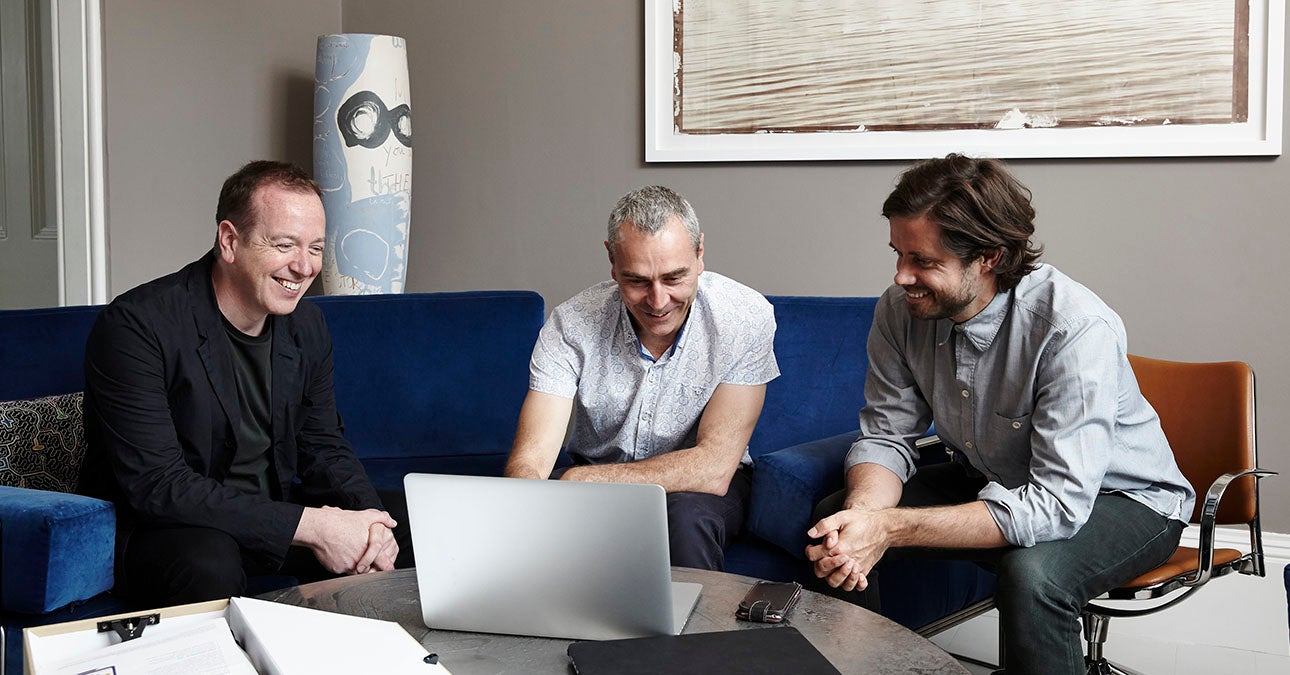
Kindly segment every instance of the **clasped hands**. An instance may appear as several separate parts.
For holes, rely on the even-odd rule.
[[[868,573],[884,554],[889,546],[885,523],[885,511],[852,507],[838,512],[819,521],[807,533],[813,539],[819,539],[821,543],[809,545],[806,549],[806,555],[814,564],[814,570],[817,577],[825,580],[832,587],[848,591],[865,589],[868,585]]]
[[[385,512],[374,509],[359,511],[344,510],[336,507],[325,506],[320,508],[306,508],[298,529],[297,542],[307,546],[326,569],[335,574],[361,574],[373,571],[393,570],[399,549],[392,530],[398,523]]]

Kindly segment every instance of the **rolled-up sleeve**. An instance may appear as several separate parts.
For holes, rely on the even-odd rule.
[[[888,294],[883,297],[875,309],[875,318],[867,342],[869,366],[865,384],[866,403],[859,416],[860,434],[845,458],[844,467],[848,472],[853,466],[863,463],[878,464],[890,470],[904,482],[914,475],[917,457],[914,442],[926,432],[932,420],[931,408],[922,396],[904,354],[907,335]]]
[[[1013,545],[1028,547],[1040,542],[1068,539],[1078,531],[1088,519],[1105,474],[1114,445],[1117,414],[1119,365],[1124,358],[1122,337],[1102,319],[1091,319],[1056,334],[1041,357],[1037,374],[1036,400],[1030,443],[1032,452],[1028,482],[1012,489],[991,481],[979,494],[1006,538]]]

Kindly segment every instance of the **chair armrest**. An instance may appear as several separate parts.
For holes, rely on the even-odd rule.
[[[109,502],[73,494],[0,486],[0,608],[10,611],[42,614],[76,601],[88,599],[112,588],[116,521],[114,506]]]
[[[1240,472],[1223,474],[1216,479],[1205,495],[1202,507],[1199,537],[1198,572],[1193,579],[1183,581],[1183,586],[1200,586],[1207,582],[1212,575],[1215,546],[1216,518],[1219,504],[1229,484],[1237,478],[1252,475],[1258,480],[1268,476],[1277,475],[1275,471],[1256,468]],[[1264,576],[1261,543],[1253,540],[1251,545],[1256,549],[1254,567],[1250,573]]]

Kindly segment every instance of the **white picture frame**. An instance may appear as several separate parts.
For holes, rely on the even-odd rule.
[[[1285,0],[1250,0],[1248,9],[1247,110],[1245,121],[1218,123],[1155,123],[1039,128],[934,128],[914,130],[779,130],[686,132],[678,124],[683,81],[682,45],[677,41],[676,29],[685,0],[645,0],[645,160],[649,162],[773,161],[790,160],[904,160],[940,156],[950,152],[1002,158],[1152,157],[1201,156],[1271,156],[1281,154],[1284,54]],[[733,3],[723,11],[739,11],[741,5]],[[793,3],[784,3],[785,12],[795,10]]]

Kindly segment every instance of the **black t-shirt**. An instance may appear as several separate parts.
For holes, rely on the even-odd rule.
[[[264,331],[258,336],[250,336],[243,333],[225,319],[223,323],[230,342],[242,424],[235,431],[237,443],[237,450],[223,484],[234,487],[245,493],[269,496],[269,475],[272,439],[271,378],[272,320],[268,320]]]

